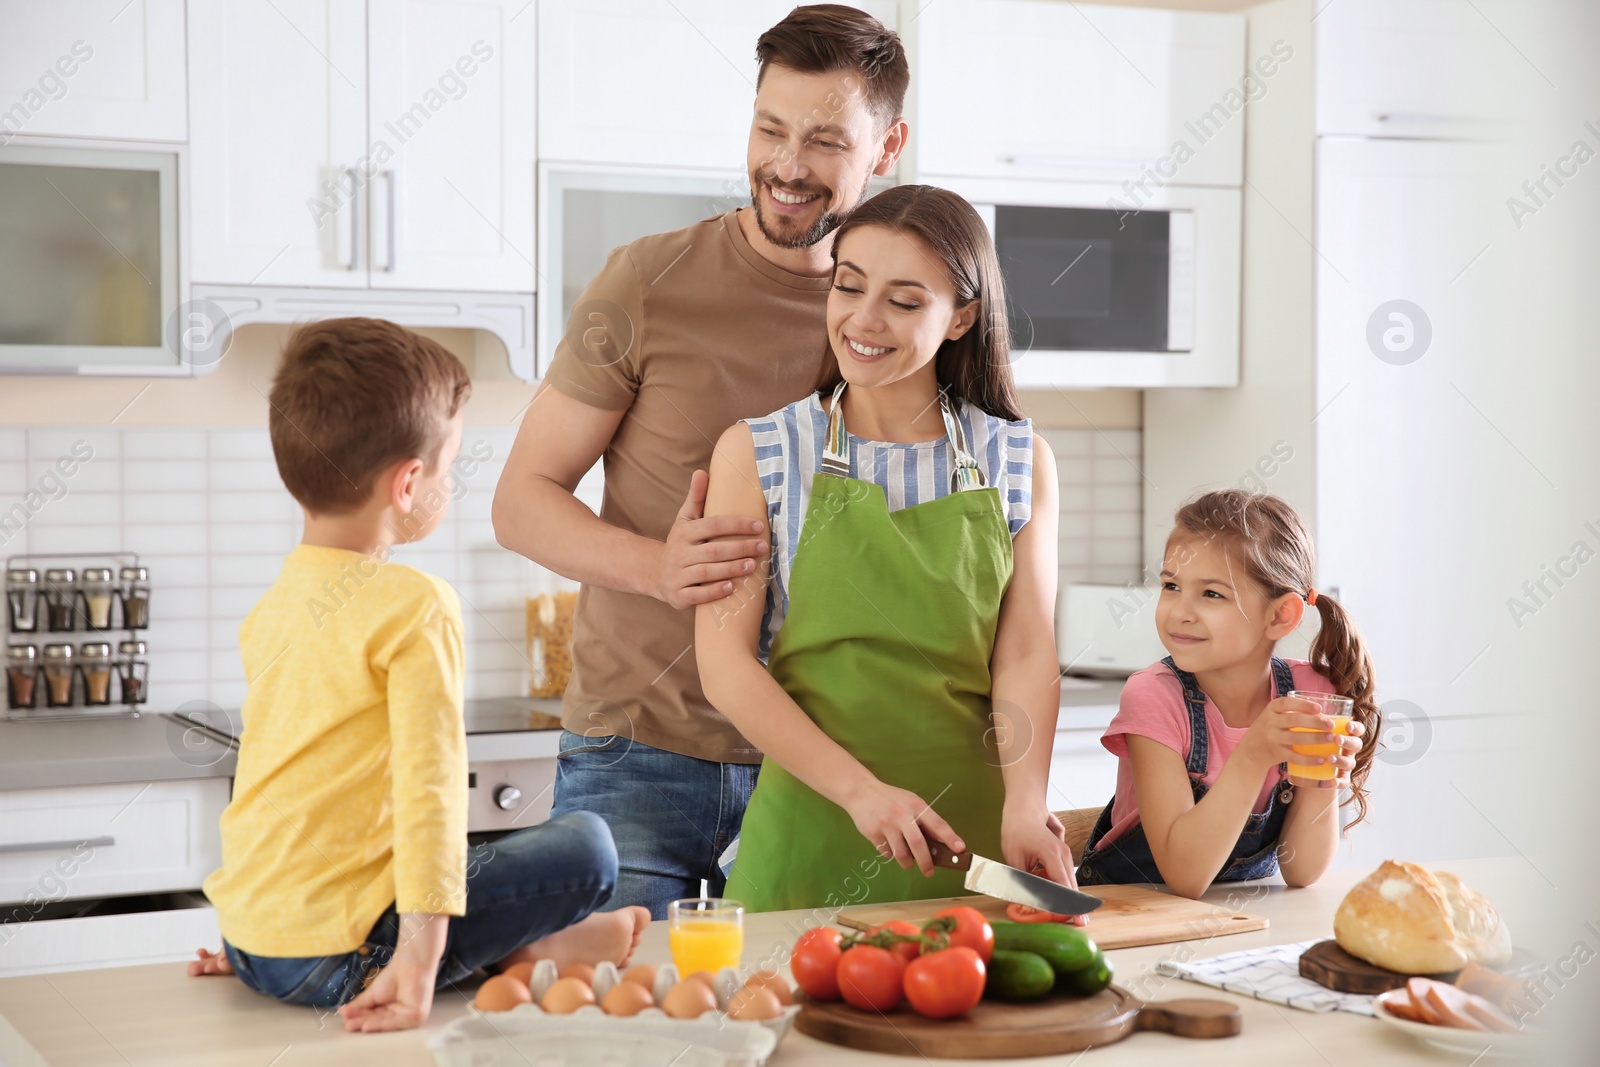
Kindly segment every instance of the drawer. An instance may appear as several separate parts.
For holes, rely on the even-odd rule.
[[[208,778],[171,782],[135,783],[0,792],[0,903],[13,904],[198,888],[206,876],[221,865],[219,820],[230,796],[230,778]]]
[[[1052,810],[1088,808],[1101,808],[1114,797],[1119,760],[1101,745],[1101,730],[1060,730],[1055,736],[1048,781],[1047,802]]]

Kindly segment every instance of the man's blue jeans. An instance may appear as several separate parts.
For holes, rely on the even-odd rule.
[[[664,751],[618,735],[588,736],[562,731],[553,809],[557,813],[587,809],[605,818],[614,838],[619,859],[617,886],[606,908],[640,905],[650,910],[653,919],[665,919],[669,901],[700,895],[702,878],[709,883],[709,896],[720,896],[727,881],[716,860],[738,835],[743,815],[756,781],[759,765],[712,762]]]
[[[445,950],[437,971],[436,989],[457,982],[479,967],[498,962],[520,947],[569,926],[595,911],[611,896],[617,881],[617,854],[605,823],[597,815],[579,810],[469,849],[466,876],[466,915],[450,918]],[[369,977],[389,962],[397,946],[399,927],[395,907],[391,903],[356,951],[331,956],[302,958],[255,956],[224,942],[224,950],[239,979],[249,988],[286,1003],[334,1008],[356,997]]]

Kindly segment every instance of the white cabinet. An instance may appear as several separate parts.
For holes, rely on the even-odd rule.
[[[1398,138],[1457,138],[1507,132],[1516,99],[1507,87],[1539,84],[1542,76],[1496,27],[1505,0],[1343,0],[1323,6],[1314,22],[1316,58],[1316,133]]]
[[[193,71],[191,159],[193,186],[193,279],[213,284],[529,292],[534,289],[534,14],[519,2],[490,0],[468,5],[419,0],[317,0],[269,5],[196,0],[190,4],[190,60]]]
[[[539,4],[539,152],[540,160],[720,169],[738,165],[745,158],[758,70],[754,55],[757,38],[795,7],[791,0],[543,0]],[[893,29],[897,17],[894,0],[874,0],[858,4]]]
[[[192,278],[199,282],[275,285],[365,287],[367,258],[358,254],[363,235],[359,174],[368,154],[367,117],[366,13],[364,0],[316,0],[280,5],[193,0],[189,12],[193,129],[190,154]]]
[[[1184,142],[1193,155],[1155,183],[1238,186],[1242,181],[1244,28],[1243,16],[1134,9],[1029,0],[966,0],[923,5],[908,32],[916,35],[911,60],[916,102],[907,157],[920,181],[931,175],[1098,181],[1135,179]]]
[[[224,777],[176,781],[0,791],[0,903],[30,905],[36,902],[194,889],[222,863],[218,821],[230,797],[230,780]]]
[[[1118,761],[1100,743],[1104,726],[1097,729],[1062,729],[1055,736],[1047,788],[1047,802],[1052,811],[1102,807],[1114,798]]]
[[[372,143],[394,149],[370,181],[371,282],[379,288],[533,291],[536,86],[534,74],[536,16],[524,0],[462,3],[457,0],[371,0],[369,8],[370,101],[369,120]]]
[[[39,3],[32,0],[5,0],[0,5],[0,138],[3,144],[16,134],[179,142],[186,136],[183,0],[76,0],[70,3]]]

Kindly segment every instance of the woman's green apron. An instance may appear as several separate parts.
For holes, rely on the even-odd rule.
[[[826,446],[791,569],[788,611],[770,650],[769,672],[817,725],[883,782],[914,792],[955,828],[970,851],[998,857],[1004,786],[991,732],[990,665],[1001,602],[1013,570],[1012,542],[999,489],[987,486],[944,395],[939,401],[956,458],[949,495],[891,512],[882,487],[851,477],[848,436],[842,423],[842,383],[833,394]],[[743,820],[737,856],[725,893],[757,911],[940,897],[964,893],[960,872],[940,871],[930,878],[880,856],[844,812],[769,759],[765,760]]]

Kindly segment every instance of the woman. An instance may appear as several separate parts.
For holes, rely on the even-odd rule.
[[[743,825],[727,893],[756,911],[961,894],[961,875],[934,868],[928,842],[987,855],[1072,885],[1071,860],[1045,798],[1051,746],[1030,741],[1053,737],[1060,690],[1052,620],[1057,574],[1056,471],[1050,450],[1015,409],[1002,281],[993,245],[978,214],[958,195],[929,186],[898,186],[864,203],[838,230],[826,323],[837,367],[815,394],[766,418],[738,422],[721,437],[713,458],[705,513],[765,519],[773,532],[772,567],[754,571],[729,599],[697,608],[696,652],[706,696],[766,755]]]

